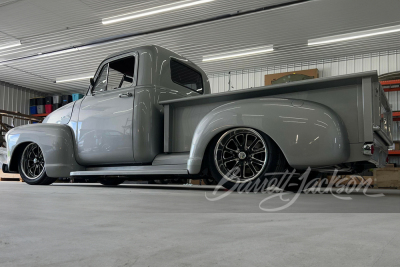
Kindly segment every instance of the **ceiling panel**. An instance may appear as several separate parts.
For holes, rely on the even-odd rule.
[[[400,34],[390,34],[321,46],[307,47],[307,39],[400,24],[396,14],[400,7],[400,1],[384,0],[380,1],[364,0],[321,0],[212,22],[155,33],[138,36],[97,46],[89,49],[45,57],[41,56],[0,64],[0,80],[41,91],[52,93],[78,92],[86,89],[89,81],[57,84],[52,82],[58,77],[94,72],[97,66],[108,54],[146,44],[157,44],[172,50],[187,57],[199,65],[208,73],[215,73],[248,68],[263,67],[358,54],[400,49]],[[10,59],[21,56],[32,55],[38,52],[52,51],[122,34],[141,32],[236,12],[240,10],[254,9],[286,1],[259,1],[217,0],[211,3],[187,9],[110,25],[101,25],[101,18],[125,13],[131,1],[73,0],[57,5],[58,0],[40,11],[58,15],[57,7],[65,6],[66,14],[74,13],[70,22],[67,15],[60,17],[58,22],[45,28],[45,34],[34,35],[41,30],[36,28],[35,19],[39,21],[48,19],[48,24],[53,24],[53,17],[35,18],[31,27],[22,19],[19,25],[31,28],[31,37],[16,36],[23,41],[23,46],[5,51],[0,50],[0,60]],[[201,62],[203,55],[269,44],[274,44],[275,52],[256,56],[210,62]],[[136,7],[141,9],[166,3],[171,1],[135,1]],[[45,5],[47,0],[35,1],[35,7]],[[0,7],[0,25],[2,25],[2,18],[3,7]],[[18,24],[8,28],[18,32]],[[7,7],[21,4],[27,1],[20,1]],[[79,7],[83,9],[75,14],[74,9]],[[72,28],[61,30],[56,30],[67,26]]]

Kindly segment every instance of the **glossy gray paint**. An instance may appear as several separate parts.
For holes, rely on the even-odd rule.
[[[220,118],[216,121],[209,120],[207,116],[213,116],[214,109],[231,102],[240,103],[241,99],[247,99],[255,105],[244,108],[239,106],[241,114],[254,115],[264,115],[265,126],[258,128],[266,133],[277,132],[279,136],[285,134],[280,131],[284,129],[290,132],[296,132],[298,128],[295,124],[291,128],[286,124],[276,121],[268,121],[270,115],[282,116],[274,105],[260,113],[251,113],[254,111],[259,112],[260,104],[256,105],[257,99],[266,98],[272,99],[277,98],[292,99],[300,105],[301,101],[305,103],[314,102],[320,104],[316,111],[332,114],[345,124],[342,130],[348,137],[349,156],[341,163],[349,162],[366,161],[377,163],[369,156],[363,155],[362,148],[364,142],[374,142],[377,136],[373,129],[375,125],[380,125],[389,142],[378,142],[376,147],[381,146],[382,155],[377,165],[384,166],[387,153],[387,147],[391,141],[391,112],[386,98],[378,81],[376,72],[368,72],[348,75],[310,80],[237,91],[210,95],[193,98],[172,100],[163,102],[166,107],[165,112],[165,139],[164,152],[177,152],[190,151],[191,158],[187,166],[191,173],[197,173],[203,157],[203,152],[210,139],[203,131],[199,136],[194,132],[200,129],[199,125],[204,121],[213,122],[215,128],[224,129],[231,127],[243,127],[243,123],[236,121],[229,121],[225,118]],[[290,164],[299,168],[307,166],[316,166],[323,163],[318,160],[314,161],[312,157],[307,156],[308,147],[297,147],[295,151],[288,150],[287,140],[276,141],[286,155]],[[385,116],[388,123],[384,128],[380,115],[380,104],[388,110]],[[330,151],[323,150],[322,146],[320,150],[309,150],[319,154],[324,154],[329,157]],[[298,117],[296,112],[290,108],[288,117]],[[336,162],[337,156],[332,156],[332,162]],[[310,130],[307,134],[311,137],[314,132]],[[297,159],[292,159],[291,155],[297,155]],[[257,127],[253,124],[246,124],[250,127]],[[305,154],[298,154],[301,150]],[[324,112],[326,108],[330,112]],[[203,143],[202,138],[207,139]]]
[[[16,147],[25,142],[36,142],[41,146],[46,160],[46,168],[51,176],[84,175],[90,175],[100,175],[102,170],[111,175],[128,175],[150,173],[170,174],[175,170],[177,174],[189,173],[194,174],[199,173],[205,150],[211,139],[229,128],[248,127],[267,133],[282,150],[291,165],[299,169],[311,166],[317,168],[348,162],[369,161],[381,167],[387,154],[387,146],[391,141],[391,117],[386,117],[389,123],[384,124],[380,115],[380,104],[390,111],[375,71],[329,78],[324,78],[211,95],[208,79],[204,72],[190,61],[179,55],[157,46],[144,46],[109,56],[100,65],[95,75],[96,80],[103,65],[115,59],[135,54],[136,58],[135,83],[130,87],[92,94],[90,87],[84,98],[50,114],[42,125],[30,125],[12,130],[9,134],[9,155],[11,159]],[[186,64],[200,72],[203,76],[204,96],[171,81],[170,63],[171,58]],[[380,154],[373,157],[362,154],[362,144],[375,141]],[[150,167],[106,167],[111,164],[152,164]],[[386,140],[377,134],[376,126],[381,127]],[[132,97],[118,98],[122,93],[132,93]],[[110,134],[121,138],[104,138]],[[51,148],[55,144],[62,149]],[[182,167],[187,162],[186,169]]]
[[[61,107],[53,112],[48,116],[44,119],[42,123],[49,123],[64,124],[68,124],[71,118],[73,108],[75,104],[75,102],[73,102]]]
[[[89,167],[84,171],[79,171],[71,172],[71,176],[116,176],[120,175],[120,176],[151,175],[173,175],[171,174],[180,175],[187,175],[188,173],[186,164],[181,164],[177,165],[169,164],[170,165],[154,166],[150,165],[138,166],[133,166],[111,167]]]
[[[193,138],[188,165],[189,173],[199,173],[206,147],[213,138],[229,129],[239,127],[248,127],[265,133],[273,139],[283,152],[290,165],[295,168],[302,169],[302,168],[333,165],[345,162],[350,154],[349,143],[345,126],[340,118],[328,107],[312,102],[287,99],[261,98],[257,99],[249,99],[236,101],[225,104],[214,109],[202,119],[196,128]]]
[[[109,56],[100,64],[95,76],[97,78],[102,67],[110,61],[134,54],[137,58],[135,81],[132,87],[105,92],[98,92],[93,96],[89,88],[85,98],[61,108],[51,114],[45,119],[46,123],[68,124],[73,129],[75,144],[75,158],[78,163],[86,166],[103,164],[146,163],[151,163],[156,156],[163,151],[163,106],[159,104],[160,101],[197,96],[198,94],[171,81],[169,59],[173,58],[186,64],[200,72],[204,78],[204,94],[210,94],[210,88],[207,76],[202,70],[190,61],[179,55],[157,46],[145,46],[120,52]],[[95,145],[105,136],[109,135],[113,133],[122,138],[111,138],[102,146]],[[118,94],[132,92],[133,98],[119,98]],[[133,118],[127,117],[130,111]],[[92,138],[86,138],[93,132]]]
[[[108,98],[110,102],[104,99],[104,104],[110,107],[114,107],[115,111],[111,112],[106,112],[105,116],[93,115],[97,117],[96,125],[109,125],[111,120],[115,125],[111,128],[123,135],[129,125],[126,125],[127,117],[122,118],[121,113],[125,110],[130,110],[127,106],[118,104],[129,100],[123,99],[117,99],[115,96],[120,93],[132,92],[133,96],[133,105],[132,136],[129,137],[132,141],[133,158],[129,161],[126,153],[125,156],[110,153],[106,151],[100,155],[95,151],[86,155],[82,163],[86,165],[104,164],[127,163],[151,163],[156,156],[163,151],[163,106],[159,104],[160,101],[197,96],[197,93],[172,82],[171,77],[171,72],[169,63],[171,58],[182,62],[200,72],[204,78],[203,82],[204,86],[204,94],[210,94],[210,88],[207,76],[202,70],[190,61],[179,55],[157,46],[146,46],[124,51],[110,56],[101,63],[96,73],[95,78],[98,76],[103,65],[113,60],[130,55],[133,53],[137,55],[136,84],[132,88],[126,89],[118,89],[112,93],[108,92],[102,93],[112,95]],[[89,89],[86,99],[93,98],[92,102],[101,97],[98,92],[95,96],[91,96]],[[116,140],[111,146],[123,149],[120,141]],[[93,108],[98,110],[99,114],[106,111],[97,105]],[[78,147],[78,158],[81,159],[81,154]],[[85,105],[85,99],[81,105]],[[86,151],[90,149],[89,146]]]
[[[11,161],[17,163],[19,159],[13,153],[18,146],[33,142],[38,144],[42,151],[45,159],[45,164],[46,172],[49,177],[68,177],[71,171],[84,170],[84,167],[77,164],[74,151],[74,138],[72,130],[68,125],[58,124],[43,123],[17,127],[8,132],[7,138],[8,160],[7,164],[10,166]],[[16,169],[11,169],[11,171],[19,171]]]

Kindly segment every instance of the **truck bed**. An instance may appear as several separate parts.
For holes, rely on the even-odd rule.
[[[390,125],[392,120],[390,107],[378,79],[377,71],[370,71],[361,73],[308,80],[283,84],[273,85],[254,88],[186,98],[161,102],[164,107],[164,152],[189,152],[194,132],[199,122],[213,109],[226,103],[252,98],[282,98],[312,101],[327,106],[340,116],[346,127],[351,149],[350,157],[348,162],[361,161],[367,159],[359,152],[365,142],[378,142],[384,146],[391,145],[392,141]]]

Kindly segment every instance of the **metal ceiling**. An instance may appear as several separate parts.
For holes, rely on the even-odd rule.
[[[397,13],[400,7],[400,1],[396,0],[320,0],[229,18],[128,38],[77,51],[54,55],[36,54],[65,49],[84,44],[124,35],[151,31],[164,28],[264,7],[293,2],[288,0],[253,0],[249,1],[231,0],[216,0],[212,2],[184,9],[109,25],[103,25],[100,19],[165,4],[172,2],[165,0],[153,1],[137,0],[133,6],[130,0],[118,1],[96,0],[6,0],[4,5],[0,0],[0,44],[17,39],[21,40],[22,46],[0,50],[0,79],[0,80],[47,93],[67,93],[83,91],[88,87],[88,81],[78,81],[69,83],[55,84],[55,78],[94,72],[101,60],[109,54],[140,45],[155,44],[163,46],[187,57],[199,65],[208,73],[215,73],[241,69],[270,66],[358,54],[400,49],[400,33],[391,34],[345,42],[312,47],[307,46],[307,39],[400,24],[400,19]],[[275,52],[248,57],[201,63],[202,56],[227,51],[274,44]],[[35,57],[6,62],[9,60],[33,55]]]

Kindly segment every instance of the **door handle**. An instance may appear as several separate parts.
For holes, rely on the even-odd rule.
[[[132,93],[128,92],[129,93],[119,94],[119,98],[128,97],[132,97],[133,96]]]

